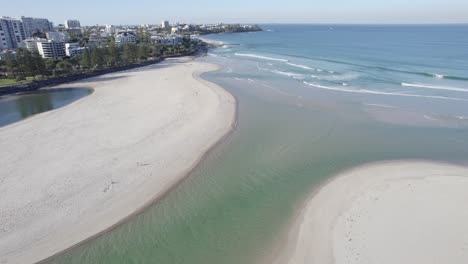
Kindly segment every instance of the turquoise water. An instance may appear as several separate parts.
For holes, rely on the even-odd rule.
[[[210,55],[200,60],[218,63],[224,66],[223,71],[207,74],[204,77],[223,86],[239,99],[239,125],[227,140],[214,149],[186,179],[164,198],[117,228],[47,261],[47,263],[255,263],[281,249],[284,231],[302,202],[323,181],[343,170],[363,163],[382,160],[415,158],[440,160],[466,164],[468,156],[468,106],[466,94],[459,90],[420,88],[400,85],[405,83],[468,89],[466,60],[467,46],[452,43],[468,43],[467,27],[392,27],[348,26],[342,29],[338,26],[276,26],[265,26],[269,31],[251,34],[219,35],[210,37],[233,45],[212,51]],[[438,75],[457,77],[445,78]]]
[[[59,108],[71,103],[90,94],[92,91],[88,89],[75,88],[71,89],[47,90],[15,95],[11,95],[0,97],[0,127],[22,120],[31,116],[37,114]]]

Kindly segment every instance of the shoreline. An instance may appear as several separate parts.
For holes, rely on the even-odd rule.
[[[78,247],[92,240],[97,238],[102,235],[112,231],[117,228],[121,225],[126,223],[132,220],[132,218],[137,216],[143,213],[150,207],[156,205],[163,199],[172,191],[182,184],[186,180],[188,179],[194,170],[196,170],[200,165],[206,158],[214,149],[225,142],[227,138],[231,136],[235,131],[237,127],[238,119],[238,102],[237,97],[227,90],[219,86],[223,89],[233,97],[235,101],[235,108],[234,117],[231,124],[231,129],[224,135],[214,144],[201,155],[198,161],[195,162],[193,166],[184,173],[181,179],[175,183],[168,189],[163,193],[155,197],[150,201],[138,208],[134,212],[122,219],[117,223],[102,231],[76,244],[42,260],[35,263],[39,264],[46,263],[54,258],[66,253],[68,251]],[[195,75],[193,77],[202,82],[206,82],[208,86],[209,85],[217,85],[206,80],[201,77],[200,75],[208,72],[203,72]],[[219,65],[215,65],[218,67],[213,71],[219,71],[223,67]]]
[[[375,190],[376,186],[381,187],[386,184],[396,182],[417,180],[421,182],[436,177],[443,178],[446,184],[450,184],[451,177],[458,177],[463,179],[468,187],[468,167],[464,164],[457,164],[440,161],[413,159],[406,160],[392,160],[367,163],[346,169],[325,181],[314,189],[305,201],[298,205],[298,210],[282,232],[282,241],[274,245],[279,250],[262,257],[260,263],[271,263],[278,264],[289,263],[293,264],[306,263],[361,263],[370,259],[371,263],[377,259],[388,259],[392,256],[397,255],[397,263],[418,263],[418,258],[423,258],[422,254],[417,255],[398,255],[398,251],[386,252],[382,250],[377,253],[361,251],[355,255],[355,259],[349,258],[350,252],[357,249],[345,243],[360,243],[364,240],[369,239],[367,232],[375,233],[378,229],[376,224],[372,225],[372,229],[368,227],[372,224],[362,225],[358,229],[351,227],[361,219],[376,219],[380,214],[372,214],[366,211],[370,203],[356,202],[357,198],[371,194],[376,197],[382,194],[380,189]],[[402,168],[400,167],[413,168],[411,172],[398,173],[403,175],[389,175],[388,170]],[[380,244],[374,240],[380,239],[386,240],[393,239],[392,234],[387,237],[379,237],[368,243]],[[367,215],[354,215],[350,212],[367,212]],[[399,214],[396,215],[410,219],[413,215]],[[354,235],[356,233],[362,234],[359,241]],[[399,240],[417,239],[410,236]],[[395,263],[395,258],[390,261],[382,263]],[[422,171],[428,173],[430,175],[420,175]],[[431,230],[432,226],[426,226],[426,230]],[[462,228],[467,229],[468,225],[464,224]],[[463,260],[468,260],[468,254]],[[368,172],[375,172],[370,176]],[[435,172],[441,174],[431,175]],[[465,263],[463,262],[453,262],[449,263]],[[411,261],[405,262],[410,257]],[[414,185],[413,181],[408,185]],[[390,205],[395,206],[394,201]],[[376,172],[377,176],[372,177]],[[361,245],[361,249],[366,247]]]
[[[220,66],[206,63],[191,61],[180,64],[183,66],[172,65],[167,68],[180,67],[187,67],[187,64],[196,64],[209,65],[210,69],[208,70],[193,70],[191,78],[207,89],[223,94],[224,92],[233,102],[231,116],[225,130],[219,137],[200,153],[196,154],[196,159],[191,162],[191,165],[177,174],[171,182],[167,185],[168,187],[152,195],[144,204],[132,209],[118,220],[98,231],[88,235],[84,238],[74,243],[68,243],[67,246],[62,246],[60,250],[54,250],[54,252],[50,254],[45,254],[41,251],[36,250],[36,253],[40,252],[44,256],[40,257],[30,253],[31,256],[25,258],[19,257],[19,261],[13,260],[12,261],[21,263],[32,262],[44,263],[56,256],[60,255],[73,248],[81,245],[105,233],[110,231],[131,219],[132,217],[141,213],[146,209],[159,201],[165,197],[165,195],[175,188],[189,176],[190,174],[210,152],[214,148],[223,142],[235,129],[237,122],[237,100],[230,92],[219,86],[203,79],[200,75],[206,72],[219,70]],[[78,101],[64,107],[69,108],[83,100],[78,100]],[[217,94],[219,100],[223,99],[226,95]],[[60,111],[61,108],[45,113]],[[94,94],[88,96],[83,98],[85,100]],[[164,69],[156,69],[156,71],[161,71]],[[0,259],[0,262],[5,261],[5,259]],[[99,90],[100,88],[93,87],[94,89]],[[44,244],[43,248],[47,248]],[[9,263],[7,258],[6,263]],[[125,74],[125,72],[119,74]]]

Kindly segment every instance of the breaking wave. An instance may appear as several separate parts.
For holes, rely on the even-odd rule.
[[[355,90],[338,88],[336,87],[330,87],[311,83],[307,82],[302,82],[305,84],[312,87],[329,90],[344,92],[351,93],[370,94],[383,95],[395,96],[410,97],[431,98],[434,99],[453,100],[458,101],[468,101],[468,99],[465,99],[453,97],[438,96],[424,95],[413,94],[397,93],[379,91],[375,91],[364,89]]]
[[[309,70],[315,71],[316,69],[311,67],[299,64],[289,63],[286,64],[294,67],[295,67],[304,69]]]
[[[427,85],[419,84],[401,83],[401,86],[408,87],[412,87],[426,89],[442,90],[453,91],[464,92],[468,92],[468,89],[455,87],[437,86]]]
[[[277,61],[288,62],[288,60],[284,59],[270,57],[253,54],[243,53],[235,53],[236,56],[247,57],[253,58],[266,60]]]

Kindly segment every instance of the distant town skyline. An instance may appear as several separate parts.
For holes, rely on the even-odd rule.
[[[241,0],[233,2],[202,0],[195,4],[191,1],[187,0],[157,2],[149,0],[142,0],[133,2],[117,0],[111,2],[101,1],[82,0],[70,7],[62,2],[54,1],[40,2],[33,0],[23,0],[20,5],[10,1],[0,4],[1,16],[19,17],[23,16],[42,17],[48,18],[55,24],[63,24],[66,19],[79,19],[83,25],[108,24],[156,24],[163,20],[185,23],[216,23],[220,22],[231,23],[370,23],[397,24],[414,23],[468,23],[468,0],[414,0],[410,2],[406,0],[394,0],[387,2],[368,0],[356,0],[352,1],[338,0],[319,1],[303,0],[275,1],[261,0],[251,1]]]

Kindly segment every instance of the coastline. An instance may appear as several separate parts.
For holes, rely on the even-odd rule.
[[[204,133],[212,136],[205,135],[197,149],[196,153],[192,153],[191,157],[183,157],[189,159],[182,162],[186,166],[177,166],[183,168],[166,175],[161,179],[146,179],[133,186],[137,189],[122,191],[121,196],[125,196],[129,194],[134,195],[135,191],[139,194],[139,198],[125,199],[128,201],[118,200],[121,204],[120,208],[105,209],[105,206],[117,202],[110,200],[104,201],[106,204],[99,205],[105,210],[114,212],[110,214],[95,210],[90,219],[85,219],[82,214],[83,220],[75,222],[78,226],[71,225],[73,230],[69,230],[70,228],[59,229],[32,244],[27,245],[23,245],[17,250],[11,250],[0,254],[4,258],[0,258],[0,263],[21,263],[42,262],[46,261],[53,256],[58,255],[70,248],[77,246],[103,233],[113,229],[133,216],[140,213],[149,206],[157,202],[162,198],[171,190],[184,180],[206,155],[212,149],[225,139],[232,132],[236,125],[237,117],[237,99],[227,91],[215,84],[208,82],[199,76],[205,72],[218,70],[219,66],[200,62],[190,61],[185,61],[184,63],[167,67],[155,64],[156,69],[150,75],[162,75],[167,74],[167,71],[174,71],[176,76],[185,70],[182,68],[189,68],[190,76],[193,83],[189,87],[197,84],[195,88],[200,89],[195,93],[211,93],[212,101],[215,102],[213,114],[217,116],[216,126],[213,121],[206,117],[206,108],[203,120],[199,120],[196,125],[197,129],[209,126],[216,128],[216,133]],[[100,77],[89,80],[84,83],[99,92],[102,86],[106,87],[106,83],[102,85],[95,81]],[[45,120],[50,115],[54,115],[62,111],[62,108],[34,116],[31,120],[44,118]],[[87,98],[97,93],[96,92],[91,95],[69,105],[63,108],[70,111],[69,108],[79,108],[83,101],[89,100]],[[111,77],[109,82],[124,82],[129,79],[126,77],[124,81],[116,79],[111,79],[117,75],[123,75],[134,72],[132,71],[109,75],[103,77]],[[69,235],[62,232],[80,233],[79,230],[84,231],[85,227],[90,227],[93,231],[81,232],[82,234]],[[111,183],[109,188],[114,192],[121,183],[119,182],[115,184]],[[84,84],[79,82],[66,85],[67,87],[71,86],[78,87]],[[148,67],[136,69],[137,75],[141,72],[145,72]],[[151,167],[154,165],[141,163],[137,167]],[[21,126],[30,120],[11,125],[13,126]],[[183,151],[187,152],[187,146],[181,146],[180,141],[178,147],[183,149]],[[138,188],[143,189],[143,194],[137,191]],[[97,223],[96,220],[104,221],[107,223]],[[194,138],[187,135],[192,142]],[[0,133],[3,133],[5,129],[0,129]],[[170,81],[180,82],[180,80],[172,80]],[[104,100],[109,100],[106,98],[100,98]],[[162,77],[165,81],[169,80]],[[112,181],[118,181],[112,178]],[[165,185],[161,188],[159,185]],[[148,72],[153,71],[151,68]],[[180,104],[175,105],[180,107]],[[186,100],[190,98],[183,98]],[[0,239],[0,246],[2,242]],[[157,67],[160,66],[164,69]],[[181,137],[180,140],[184,141]]]
[[[468,195],[451,197],[457,190],[457,186],[468,187],[468,167],[435,161],[419,160],[396,160],[370,163],[351,168],[335,175],[316,188],[301,206],[284,233],[281,245],[276,245],[278,251],[263,257],[270,263],[278,264],[287,263],[374,263],[378,260],[382,263],[424,263],[433,258],[444,263],[465,263],[468,259],[468,255],[463,247],[468,241],[448,241],[446,236],[468,229],[468,225],[463,222],[468,219],[468,213],[460,213],[456,226],[448,221],[436,223],[430,220],[444,214],[439,211],[451,204],[461,204]],[[461,246],[465,254],[453,258],[453,248]],[[420,208],[423,203],[430,204],[433,208],[424,210]],[[427,235],[424,241],[420,236],[421,232],[435,234]],[[447,188],[440,190],[436,188],[441,184]],[[386,219],[382,220],[384,213],[390,212]],[[440,240],[442,244],[428,242]],[[395,224],[392,220],[398,219],[400,223]],[[399,212],[400,208],[408,208],[403,212]],[[377,245],[371,250],[367,249],[373,245]],[[445,230],[438,233],[433,230]],[[376,201],[383,201],[378,206]],[[405,246],[412,250],[405,251]],[[408,186],[413,189],[403,189]],[[400,241],[410,241],[405,244]],[[413,246],[407,246],[411,241]],[[432,180],[437,179],[436,185]],[[415,201],[419,204],[410,204]],[[412,222],[408,219],[417,219]]]

